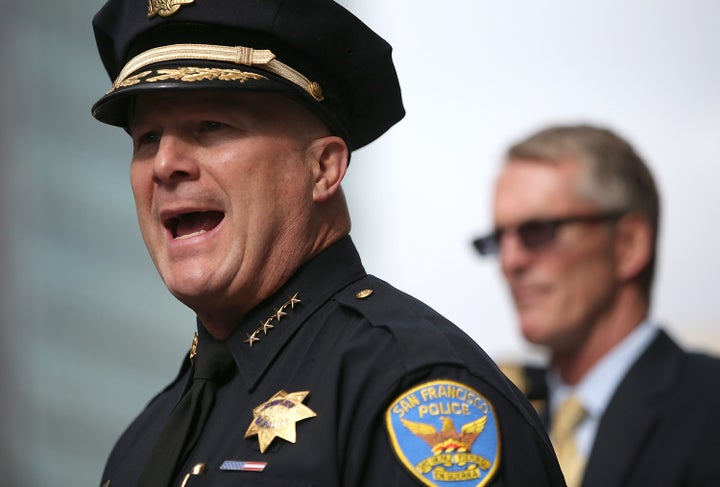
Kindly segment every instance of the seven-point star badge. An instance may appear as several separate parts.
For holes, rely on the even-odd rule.
[[[261,453],[265,451],[276,436],[292,443],[296,443],[296,423],[302,420],[316,416],[315,412],[302,403],[310,391],[302,391],[290,393],[281,390],[264,403],[253,409],[253,419],[245,434],[245,439],[257,434]]]

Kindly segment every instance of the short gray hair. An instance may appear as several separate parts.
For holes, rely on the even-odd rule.
[[[582,169],[578,189],[579,195],[609,211],[626,211],[641,214],[648,220],[653,232],[653,257],[642,277],[644,286],[649,294],[654,276],[660,213],[660,199],[654,179],[646,164],[629,143],[611,130],[587,125],[569,125],[548,127],[512,145],[507,151],[506,158],[508,162],[519,159],[552,162],[576,160]]]

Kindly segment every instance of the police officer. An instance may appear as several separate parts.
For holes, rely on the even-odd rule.
[[[425,305],[365,272],[350,236],[350,218],[341,186],[351,152],[371,143],[405,115],[389,45],[344,8],[329,0],[109,0],[93,21],[100,56],[114,84],[91,110],[97,120],[126,129],[134,142],[130,175],[142,237],[169,292],[197,313],[197,332],[178,378],[154,398],[118,441],[103,472],[103,486],[369,486],[390,485],[485,486],[564,486],[557,462],[537,416],[479,347],[459,329]]]

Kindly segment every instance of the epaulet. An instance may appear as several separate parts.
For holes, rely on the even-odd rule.
[[[337,294],[334,298],[344,307],[349,308],[365,318],[371,326],[383,329],[392,335],[398,344],[409,368],[414,368],[429,364],[459,365],[465,363],[456,355],[452,340],[452,334],[462,333],[445,318],[427,305],[376,277],[368,275],[355,282]]]

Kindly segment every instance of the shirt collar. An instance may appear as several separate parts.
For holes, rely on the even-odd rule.
[[[226,340],[236,362],[239,371],[249,390],[255,385],[265,370],[286,343],[312,314],[317,309],[339,290],[366,275],[359,256],[350,237],[347,236],[336,242],[299,268],[295,274],[277,291],[248,313]],[[252,342],[252,347],[247,341],[249,336],[282,309],[286,314],[269,322],[273,327],[268,329],[266,334],[260,330],[257,336],[260,340]],[[199,322],[198,324],[200,338],[207,333]],[[295,295],[299,302],[291,306],[290,301]]]
[[[639,325],[626,337],[599,361],[595,364],[577,385],[571,386],[564,383],[557,372],[549,369],[548,374],[549,395],[551,415],[557,405],[571,395],[576,395],[580,400],[587,411],[590,417],[599,418],[604,412],[617,387],[628,371],[645,350],[656,335],[658,328],[650,321],[646,320]]]

